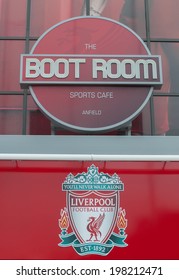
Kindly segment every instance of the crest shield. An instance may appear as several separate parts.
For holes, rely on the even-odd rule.
[[[119,200],[118,196],[119,196],[118,192],[116,191],[108,193],[92,191],[80,193],[70,192],[69,190],[67,197],[67,204],[70,222],[71,225],[78,239],[81,243],[94,242],[106,243],[111,234],[116,222],[118,210]]]
[[[127,226],[127,220],[125,217],[126,214],[125,209],[120,208],[120,192],[124,190],[124,185],[117,174],[110,175],[106,173],[99,172],[97,167],[93,164],[88,169],[87,173],[84,172],[76,175],[69,174],[62,185],[62,190],[66,192],[66,206],[60,213],[59,226],[61,230],[61,234],[59,236],[61,240],[60,247],[72,246],[79,255],[98,254],[104,256],[110,253],[110,252],[114,246],[123,247],[128,245],[124,242],[126,238],[125,230]]]

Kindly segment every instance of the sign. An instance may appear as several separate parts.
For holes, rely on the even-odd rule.
[[[67,191],[67,204],[61,211],[61,216],[59,220],[59,226],[61,230],[59,246],[64,247],[72,246],[79,255],[87,255],[92,254],[104,256],[109,254],[114,246],[123,247],[128,245],[124,242],[126,238],[125,230],[127,226],[127,221],[125,217],[126,214],[124,209],[120,208],[119,196],[119,192],[124,190],[124,186],[117,174],[110,175],[103,172],[99,173],[98,168],[93,164],[88,169],[87,173],[84,172],[76,175],[69,174],[62,186],[63,191]],[[70,228],[70,232],[68,233],[68,228]]]
[[[29,87],[32,95],[36,103],[46,116],[50,118],[52,122],[70,129],[79,131],[92,132],[109,131],[124,126],[139,114],[146,104],[151,96],[153,88],[162,86],[161,61],[160,56],[152,55],[140,37],[130,29],[124,25],[110,19],[99,17],[78,17],[59,23],[48,30],[41,36],[34,46],[30,54],[21,56],[21,65],[20,82],[22,87]]]
[[[22,58],[22,69],[26,69],[23,72],[22,83],[39,84],[90,84],[101,84],[138,85],[155,85],[160,84],[159,75],[159,56],[142,56],[140,58],[137,56],[129,57],[114,55],[116,56],[99,56],[96,58],[93,56],[83,56],[76,58],[74,56],[66,55],[61,56],[33,55],[24,55]]]

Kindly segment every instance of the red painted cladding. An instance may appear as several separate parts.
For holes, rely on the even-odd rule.
[[[179,163],[145,162],[127,162],[123,163],[119,162],[98,162],[94,164],[99,167],[99,172],[106,172],[111,175],[116,172],[124,184],[124,190],[120,195],[120,201],[123,207],[126,211],[126,217],[128,221],[128,226],[126,230],[127,237],[126,242],[128,246],[124,248],[114,247],[110,254],[104,258],[96,255],[80,256],[76,253],[72,247],[59,247],[57,243],[60,243],[58,221],[60,217],[60,209],[64,207],[66,203],[66,193],[61,190],[62,184],[69,173],[75,174],[86,171],[91,162],[45,162],[15,161],[9,162],[3,161],[1,164],[0,213],[1,228],[0,233],[0,259],[114,259],[178,259],[179,255],[179,244],[178,240],[179,232],[179,205],[178,201],[179,193],[178,183],[179,177]]]

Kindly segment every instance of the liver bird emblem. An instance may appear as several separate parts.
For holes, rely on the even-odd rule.
[[[93,217],[89,217],[88,222],[89,222],[87,226],[87,230],[89,231],[90,235],[90,239],[86,241],[92,241],[93,236],[95,238],[94,241],[99,241],[98,238],[99,235],[101,237],[102,234],[100,230],[99,230],[102,224],[105,217],[105,215],[103,212],[103,216],[101,213],[97,218],[92,216]]]

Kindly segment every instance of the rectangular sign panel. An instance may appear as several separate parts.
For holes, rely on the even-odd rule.
[[[94,84],[135,85],[161,86],[163,82],[162,77],[161,64],[161,60],[160,56],[144,55],[131,56],[113,55],[21,55],[21,68],[20,81],[21,85],[46,84]]]

